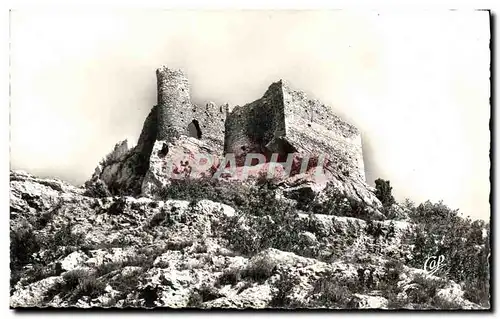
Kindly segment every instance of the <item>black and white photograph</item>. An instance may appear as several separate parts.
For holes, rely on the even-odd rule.
[[[355,10],[282,10],[88,9],[22,8],[9,11],[10,137],[9,225],[10,309],[26,309],[137,309],[147,312],[157,309],[207,312],[211,310],[390,311],[491,311],[491,211],[491,35],[492,13],[487,10]]]

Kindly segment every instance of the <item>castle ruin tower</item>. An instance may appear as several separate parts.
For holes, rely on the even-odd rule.
[[[156,139],[171,142],[175,141],[180,135],[183,135],[196,138],[204,141],[210,143],[217,153],[222,153],[224,142],[224,123],[229,109],[229,105],[222,105],[218,106],[212,102],[207,103],[203,105],[196,105],[191,102],[189,83],[187,78],[183,71],[169,68],[163,66],[156,70],[157,82],[157,97],[158,101],[157,110],[157,130]]]
[[[156,71],[157,81],[157,90],[158,108],[157,112],[158,124],[157,140],[162,140],[171,141],[177,138],[182,134],[189,135],[188,128],[189,124],[193,121],[193,106],[190,99],[189,83],[184,73],[180,70],[170,69],[163,66]]]

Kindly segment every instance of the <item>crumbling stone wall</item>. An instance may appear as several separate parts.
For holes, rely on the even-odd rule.
[[[286,131],[285,135],[287,140],[301,153],[314,154],[325,153],[331,161],[332,160],[337,169],[349,175],[353,174],[365,181],[364,165],[362,151],[361,133],[356,127],[342,120],[334,114],[331,108],[317,100],[309,99],[304,92],[293,90],[286,82],[282,82],[284,113]]]
[[[360,133],[355,127],[343,121],[332,112],[330,108],[316,100],[308,99],[304,92],[292,90],[285,81],[278,81],[270,86],[262,98],[242,107],[236,107],[227,117],[225,129],[225,138],[224,153],[235,153],[238,165],[244,163],[244,157],[247,153],[256,152],[266,154],[278,153],[282,159],[289,153],[296,153],[315,156],[326,154],[336,168],[364,179],[365,178]]]
[[[278,153],[283,156],[296,151],[292,146],[284,143],[276,143],[278,137],[285,135],[285,120],[282,91],[279,88],[279,83],[273,83],[268,89],[262,98],[255,101],[242,107],[235,107],[227,118],[225,128],[225,139],[224,152],[235,154],[238,165],[242,165],[246,154],[251,153],[260,153],[264,154],[269,158],[272,153]],[[276,144],[275,147],[270,148],[270,143]]]
[[[221,155],[223,149],[224,141],[224,127],[227,114],[229,111],[229,105],[225,105],[217,106],[214,102],[210,102],[203,106],[193,105],[193,120],[197,120],[201,135],[201,140],[207,140],[211,143],[218,145],[218,151]]]
[[[116,149],[107,157],[115,159],[111,161],[105,161],[97,167],[92,177],[87,183],[89,187],[95,184],[104,184],[112,194],[140,194],[143,180],[150,167],[150,161],[155,143],[157,141],[175,142],[182,135],[190,136],[189,129],[195,126],[195,133],[191,135],[211,145],[211,152],[221,155],[223,150],[224,124],[228,111],[228,106],[217,106],[213,103],[209,103],[201,107],[191,104],[188,80],[182,71],[162,67],[157,70],[158,105],[153,107],[144,122],[142,130],[136,146],[131,150],[120,144],[119,153]]]

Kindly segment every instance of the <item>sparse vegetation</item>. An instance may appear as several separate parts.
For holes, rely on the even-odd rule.
[[[288,275],[281,275],[280,280],[276,284],[277,291],[274,293],[269,306],[273,308],[297,308],[301,306],[294,303],[290,298],[291,293],[293,288],[298,284],[300,279],[287,274]]]
[[[10,232],[10,250],[11,260],[10,264],[11,270],[19,269],[24,265],[32,262],[33,258],[33,254],[40,249],[41,245],[37,240],[35,235],[32,229],[29,225],[24,225],[26,226]]]
[[[213,287],[206,284],[204,284],[198,289],[197,290],[199,294],[201,297],[202,302],[205,302],[213,300],[222,297],[222,295]]]
[[[151,228],[153,228],[160,225],[165,221],[167,217],[167,213],[163,210],[158,213],[154,215],[150,221],[149,226]]]
[[[91,298],[96,298],[104,293],[106,284],[97,278],[95,272],[93,272],[86,270],[77,269],[64,273],[63,278],[63,282],[57,284],[46,293],[45,298],[48,301],[52,300],[57,294],[73,304],[83,297],[87,296]]]
[[[316,280],[312,293],[312,305],[318,307],[323,307],[341,309],[345,309],[354,308],[355,305],[352,303],[353,297],[353,293],[357,293],[361,290],[361,286],[359,282],[348,280],[339,280],[334,274],[328,273]]]
[[[40,249],[40,243],[36,239],[36,237],[32,229],[27,224],[25,228],[20,228],[16,231],[11,230],[10,235],[10,267],[11,273],[10,277],[11,293],[13,287],[21,278],[23,276],[22,267],[27,264],[33,262],[33,254]]]
[[[436,301],[435,297],[438,290],[444,288],[447,282],[443,279],[437,278],[431,278],[428,276],[417,274],[409,285],[414,284],[415,288],[407,291],[406,293],[408,297],[407,302],[411,304],[417,304],[424,308],[436,308]]]
[[[428,256],[437,256],[442,255],[446,258],[442,272],[451,279],[461,284],[467,297],[484,306],[489,306],[489,243],[490,239],[489,225],[480,220],[474,221],[468,218],[463,218],[458,215],[458,210],[452,210],[441,202],[433,203],[428,201],[418,206],[410,207],[410,217],[416,225],[415,229],[407,233],[402,241],[407,245],[414,245],[413,254],[413,259],[407,261],[407,265],[421,269]]]
[[[37,215],[31,223],[11,231],[11,287],[23,278],[20,284],[26,285],[51,276],[63,275],[63,281],[46,294],[47,303],[57,295],[71,304],[104,295],[110,297],[103,306],[123,305],[152,307],[157,305],[161,287],[143,287],[143,275],[153,268],[170,268],[173,264],[178,271],[205,269],[218,272],[224,270],[213,286],[208,283],[192,290],[188,303],[189,307],[203,307],[203,303],[222,297],[219,289],[234,289],[237,296],[250,287],[262,285],[266,281],[275,288],[269,307],[284,308],[322,307],[344,309],[356,308],[361,305],[356,293],[387,298],[389,309],[411,308],[422,309],[455,308],[459,305],[435,295],[451,278],[463,288],[464,298],[487,307],[489,303],[489,225],[482,222],[463,218],[443,204],[427,202],[417,206],[408,201],[401,204],[395,203],[388,181],[378,179],[377,196],[384,204],[384,212],[388,218],[406,218],[412,223],[399,244],[404,223],[373,221],[366,205],[346,196],[332,185],[328,185],[325,197],[317,198],[310,194],[302,194],[310,201],[291,200],[277,196],[277,185],[273,182],[262,177],[252,186],[207,179],[176,180],[160,194],[162,199],[180,199],[190,201],[187,210],[179,211],[179,207],[158,206],[158,202],[135,201],[123,198],[114,199],[108,209],[101,208],[98,216],[112,221],[116,230],[120,228],[121,219],[144,231],[148,244],[155,239],[161,240],[161,244],[139,248],[134,255],[119,262],[105,263],[92,269],[78,269],[64,273],[58,260],[76,250],[82,250],[88,255],[90,250],[135,245],[138,241],[132,235],[116,236],[114,240],[96,244],[85,243],[84,235],[77,232],[71,223],[59,222],[61,205]],[[305,297],[296,298],[295,288],[302,278],[301,270],[288,272],[273,260],[253,258],[246,267],[228,267],[227,258],[223,261],[213,259],[214,246],[202,243],[202,237],[182,237],[172,233],[185,227],[199,228],[198,203],[203,198],[227,204],[235,208],[237,213],[233,215],[218,213],[210,215],[210,235],[217,239],[216,258],[242,255],[249,259],[269,247],[330,263],[339,261],[355,266],[354,273],[347,276],[335,272],[319,273],[321,277],[308,277],[312,288]],[[445,266],[438,274],[442,279],[426,276],[415,276],[412,282],[401,285],[401,280],[410,276],[407,267],[421,268],[429,255],[445,255]],[[172,263],[168,256],[153,266],[155,259],[167,251],[180,251],[183,255],[188,254],[194,259]],[[140,213],[142,225],[137,219],[127,220],[135,211]],[[35,197],[27,197],[32,205],[41,205]],[[108,284],[115,292],[110,295],[104,291]],[[110,199],[100,202],[98,207],[107,207]],[[345,216],[355,218],[339,218],[322,215]],[[395,246],[384,252],[389,245]],[[57,216],[58,223],[52,223]]]
[[[193,290],[190,295],[186,306],[188,308],[197,308],[197,309],[201,308],[203,303],[203,299],[201,295],[197,290]]]
[[[222,297],[222,295],[214,287],[204,284],[198,288],[193,290],[190,295],[187,305],[188,308],[202,308],[202,303],[210,301]]]
[[[265,258],[260,258],[255,261],[246,268],[242,273],[242,277],[250,279],[256,282],[262,282],[268,279],[272,275],[275,270],[275,265],[272,261]]]
[[[34,232],[32,226],[26,223],[23,227],[21,227],[16,230],[11,230],[10,237],[11,241],[10,246],[10,257],[11,281],[10,279],[11,288],[19,281],[21,277],[31,274],[40,280],[45,275],[50,276],[54,270],[46,268],[49,262],[55,260],[60,257],[69,254],[83,244],[83,235],[81,234],[72,232],[72,225],[69,223],[64,224],[51,236],[40,235]],[[32,264],[32,269],[23,269],[24,265]],[[35,253],[44,251],[43,258]],[[29,282],[34,279],[26,281]]]
[[[242,275],[242,270],[238,268],[232,268],[224,271],[220,277],[219,277],[216,285],[221,286],[228,285],[235,285],[239,282],[240,282]]]
[[[222,237],[227,240],[231,249],[245,255],[252,256],[261,251],[271,247],[287,251],[293,251],[298,248],[296,244],[298,240],[299,232],[297,229],[297,213],[290,210],[284,205],[274,207],[274,215],[268,215],[261,218],[257,218],[248,213],[237,216],[226,218],[219,227],[219,231]],[[248,221],[249,227],[241,228],[241,219]]]
[[[400,279],[400,276],[403,272],[403,265],[400,261],[394,260],[390,260],[385,263],[384,268],[383,275],[379,279],[377,289],[381,291],[383,296],[388,300],[388,309],[396,309],[401,308],[405,304],[398,299],[398,294],[400,291],[400,287],[398,287],[398,283]]]
[[[110,301],[106,306],[110,307],[114,306],[118,300],[125,300],[129,294],[137,291],[137,286],[139,282],[140,276],[142,274],[145,272],[145,268],[138,268],[138,269],[125,273],[121,272],[109,279],[107,282],[113,289],[119,291],[119,295],[110,300]],[[133,304],[129,304],[129,306],[133,306]]]
[[[197,202],[204,199],[209,199],[226,204],[239,206],[245,203],[244,193],[241,191],[244,189],[233,184],[229,185],[225,182],[210,178],[195,179],[187,178],[185,179],[175,179],[171,181],[171,184],[160,191],[157,197],[163,199],[175,199],[192,201]]]
[[[121,197],[119,197],[111,204],[107,211],[108,214],[113,215],[119,215],[123,213],[125,208],[126,208],[126,202],[125,198]]]
[[[325,196],[326,200],[320,200],[316,197],[307,207],[303,207],[308,211],[317,214],[321,214],[330,215],[352,217],[363,219],[370,219],[370,215],[368,213],[368,206],[364,203],[345,195],[332,184],[328,184],[325,190]]]
[[[314,293],[317,293],[319,296],[317,300],[318,305],[325,306],[329,308],[348,308],[348,305],[351,299],[352,294],[347,287],[341,284],[326,279],[322,279],[316,282],[314,289]]]
[[[96,181],[87,181],[85,184],[85,191],[83,195],[85,196],[97,198],[101,198],[113,196],[112,195],[108,187],[102,180],[98,179],[94,180]]]
[[[47,211],[43,211],[38,219],[35,224],[35,228],[38,230],[43,229],[54,217],[63,207],[64,202],[63,200],[59,200],[57,204],[52,207],[48,210]]]
[[[395,203],[395,199],[392,195],[392,188],[390,185],[390,181],[381,179],[380,178],[376,180],[375,181],[375,186],[376,190],[375,194],[376,196],[381,202],[384,207],[390,207]]]
[[[259,216],[272,215],[284,202],[281,200],[276,199],[276,191],[277,187],[272,180],[262,178],[258,179],[255,186],[245,186],[236,182],[227,182],[211,178],[189,179],[173,180],[171,184],[160,192],[158,197],[164,199],[174,199],[187,200],[194,204],[203,199],[209,199],[213,201],[226,204],[236,208],[243,213],[248,213],[255,216]]]

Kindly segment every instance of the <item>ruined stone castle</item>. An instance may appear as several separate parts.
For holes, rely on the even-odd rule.
[[[100,180],[112,190],[133,190],[137,192],[148,193],[142,185],[146,176],[160,184],[161,169],[152,167],[159,161],[158,154],[160,147],[173,149],[183,143],[180,152],[197,152],[202,151],[220,155],[231,153],[235,155],[238,165],[243,165],[245,155],[249,153],[260,153],[270,159],[270,154],[279,154],[278,161],[290,154],[301,156],[314,156],[325,154],[329,160],[330,179],[343,188],[370,203],[378,202],[365,182],[361,135],[357,128],[341,119],[333,113],[332,109],[317,100],[308,98],[304,92],[293,90],[287,82],[282,80],[272,83],[262,97],[244,106],[217,105],[210,103],[203,105],[196,105],[191,102],[189,82],[183,71],[162,67],[156,70],[158,99],[145,121],[136,147],[130,150],[124,142],[107,157],[114,159],[103,163],[97,168],[92,180]]]
[[[217,146],[217,152],[233,153],[240,157],[247,153],[278,153],[284,155],[297,152],[314,154],[323,152],[345,164],[346,169],[350,169],[364,178],[364,169],[360,134],[358,130],[335,115],[329,107],[316,100],[308,99],[303,92],[291,90],[287,82],[281,80],[272,84],[261,98],[244,106],[236,106],[230,113],[228,105],[217,106],[212,102],[199,107],[190,101],[190,92],[188,80],[182,71],[164,67],[157,70],[158,98],[158,105],[154,108],[144,126],[149,131],[143,133],[151,139],[148,133],[156,131],[156,140],[172,141],[184,135],[212,142]],[[138,142],[143,143],[144,138]]]

